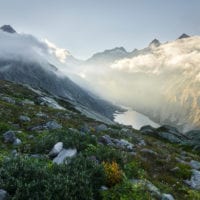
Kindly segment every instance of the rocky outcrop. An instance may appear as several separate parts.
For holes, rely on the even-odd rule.
[[[104,144],[112,146],[118,148],[129,151],[132,151],[134,149],[134,145],[126,140],[122,139],[118,139],[112,138],[108,135],[105,135],[99,138],[99,142],[103,143]]]
[[[57,164],[61,164],[66,163],[67,165],[68,160],[66,159],[69,159],[75,156],[76,156],[77,152],[77,149],[62,149],[62,151],[60,151],[60,152],[53,160],[53,162]]]
[[[62,125],[58,124],[56,121],[52,120],[53,121],[49,121],[45,123],[38,125],[30,127],[29,126],[29,130],[34,131],[48,130],[61,129],[62,127]]]
[[[55,157],[62,151],[63,147],[63,142],[58,142],[58,144],[57,142],[49,153],[48,155],[50,155],[48,156],[54,158]]]
[[[200,190],[200,171],[193,169],[192,171],[192,175],[190,180],[185,180],[185,183],[189,185],[192,189]]]
[[[8,198],[8,194],[5,190],[1,189],[0,190],[0,200],[7,200]]]

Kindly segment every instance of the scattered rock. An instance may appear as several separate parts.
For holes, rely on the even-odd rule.
[[[149,153],[149,154],[157,156],[158,154],[158,153],[150,149],[145,148],[140,150],[140,151],[144,153]]]
[[[105,131],[109,128],[104,124],[101,124],[97,126],[96,127],[95,129],[97,133],[104,131]]]
[[[116,139],[112,138],[108,135],[103,135],[105,136],[101,136],[99,139],[99,142],[104,144],[107,145],[113,146],[117,148],[120,148],[125,150],[132,151],[134,147],[134,145],[126,140],[122,139]]]
[[[49,155],[48,153],[49,157],[53,158],[57,156],[61,151],[63,148],[63,142],[58,142],[58,144],[57,142],[49,153]]]
[[[45,105],[51,108],[62,110],[65,110],[65,108],[59,105],[54,99],[49,97],[43,96],[44,97],[39,97],[37,98],[37,102],[41,105]]]
[[[55,121],[53,120],[51,121],[50,121],[46,123],[41,124],[36,126],[29,127],[28,129],[32,131],[35,131],[48,130],[61,129],[62,127],[63,126],[59,124]]]
[[[161,193],[159,189],[149,181],[147,180],[137,179],[133,179],[129,181],[131,181],[131,183],[135,184],[133,185],[137,184],[142,185],[148,189],[148,190],[152,195],[153,196],[158,197],[156,198],[161,198]]]
[[[6,200],[8,198],[8,194],[5,190],[1,189],[0,190],[0,200]]]
[[[101,137],[100,136],[99,141],[102,143],[108,145],[113,145],[112,139],[109,135],[105,135]]]
[[[176,128],[166,125],[165,125],[156,129],[150,126],[144,126],[139,130],[144,134],[145,134],[160,138],[167,140],[170,142],[175,143],[181,144],[185,144],[189,139],[189,137],[179,132]]]
[[[171,194],[167,194],[163,193],[162,195],[162,199],[160,200],[174,200],[174,198]]]
[[[172,172],[176,172],[180,171],[180,168],[179,167],[175,167],[169,170]]]
[[[127,128],[122,128],[120,132],[125,135],[130,136],[132,134],[132,130]]]
[[[14,143],[16,139],[16,136],[14,131],[8,131],[3,134],[5,144],[6,143]]]
[[[60,164],[67,163],[67,159],[66,161],[67,158],[71,158],[75,156],[76,156],[77,152],[77,150],[75,149],[62,149],[62,150],[53,160],[54,163]]]
[[[15,104],[16,103],[15,100],[9,97],[2,97],[1,99],[6,102],[8,103]]]
[[[101,186],[100,190],[103,191],[108,190],[108,187],[104,186]]]
[[[25,105],[35,105],[35,103],[33,101],[26,99],[20,102],[22,103],[20,104]]]
[[[138,144],[140,146],[146,146],[146,142],[144,140],[140,140]]]
[[[34,137],[34,135],[30,134],[32,135],[28,135],[28,139],[33,139]]]
[[[81,132],[90,133],[90,129],[89,125],[85,123],[81,128],[80,130]]]
[[[118,140],[119,139],[113,139],[113,140],[115,144],[115,146],[116,146],[123,149],[130,150],[130,151],[133,150],[134,145],[126,140],[122,139]]]
[[[150,134],[150,135],[154,134],[154,133],[156,129],[149,125],[141,127],[140,131],[144,134]]]
[[[61,129],[62,127],[63,126],[59,124],[55,121],[50,121],[46,123],[46,124],[47,129],[53,130],[54,129]]]
[[[96,164],[99,164],[99,160],[95,157],[97,156],[91,156],[87,158],[92,161]]]
[[[15,149],[11,151],[12,156],[17,156],[18,154],[17,150]]]
[[[40,112],[39,112],[35,115],[38,117],[44,118],[48,118],[48,115],[44,113]]]
[[[17,137],[13,143],[13,145],[19,145],[23,142],[18,138]]]
[[[192,159],[189,163],[189,164],[191,167],[192,168],[198,170],[200,169],[200,162],[193,160]]]
[[[200,190],[200,171],[199,171],[195,169],[192,170],[192,175],[190,180],[185,180],[185,183],[189,185],[192,189]]]
[[[44,158],[44,156],[40,154],[31,154],[30,157],[32,158],[41,159],[39,158]]]
[[[27,116],[21,115],[19,118],[20,121],[25,122],[30,122],[32,120]]]

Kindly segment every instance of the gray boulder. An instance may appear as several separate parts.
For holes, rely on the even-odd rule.
[[[44,118],[48,118],[48,115],[44,113],[40,112],[39,111],[36,115],[37,117]]]
[[[20,104],[25,105],[35,105],[35,103],[33,101],[26,99],[20,102],[22,103]]]
[[[140,131],[144,134],[150,134],[150,135],[154,134],[154,133],[156,129],[149,125],[141,127]]]
[[[134,145],[126,140],[122,139],[118,140],[119,139],[113,139],[113,140],[115,144],[115,146],[116,146],[123,149],[130,150],[130,151],[133,150],[134,146]]]
[[[32,120],[27,116],[21,115],[19,118],[20,121],[23,122],[30,122]]]
[[[47,122],[45,126],[48,127],[46,128],[52,130],[55,129],[61,129],[62,127],[63,126],[59,124],[55,121],[51,121]]]
[[[97,126],[96,127],[95,129],[97,133],[104,131],[105,131],[109,128],[104,124],[101,124]]]
[[[162,195],[162,199],[160,200],[174,200],[174,198],[171,194],[167,194],[163,193]]]
[[[7,143],[14,143],[16,139],[16,136],[14,131],[8,131],[3,134],[4,142]]]
[[[118,148],[129,151],[132,151],[134,147],[134,145],[126,140],[122,139],[117,139],[113,138],[108,135],[103,135],[105,136],[101,136],[99,139],[99,142],[104,144],[112,146]]]
[[[62,127],[63,126],[59,124],[55,121],[54,120],[50,121],[46,123],[41,124],[36,126],[29,127],[29,130],[34,131],[48,130],[61,129]]]
[[[146,153],[157,156],[158,154],[158,153],[150,149],[144,148],[140,150],[141,152]]]
[[[11,104],[15,104],[16,103],[15,100],[9,97],[2,97],[1,99],[6,102]]]
[[[67,159],[71,158],[75,156],[76,156],[77,152],[77,149],[62,149],[62,151],[60,151],[60,152],[53,160],[54,163],[61,164],[66,163],[67,165]]]
[[[57,142],[49,153],[48,155],[50,155],[48,156],[54,158],[55,157],[60,153],[63,148],[63,142],[58,142],[58,144]]]
[[[189,163],[189,164],[191,167],[192,168],[198,170],[200,169],[200,162],[193,160],[192,159]]]
[[[190,180],[185,180],[185,183],[189,185],[192,189],[200,190],[200,171],[199,171],[195,169],[192,170],[192,175]]]
[[[8,199],[8,194],[5,190],[1,189],[0,190],[0,200],[4,200]]]
[[[109,135],[105,135],[101,137],[100,136],[99,141],[102,143],[108,145],[114,145],[112,141],[112,139]]]
[[[161,193],[159,189],[149,181],[147,180],[137,179],[133,179],[129,181],[131,181],[131,183],[135,184],[133,185],[137,184],[135,185],[140,185],[146,187],[147,189],[151,194],[151,195],[156,197],[160,199],[161,197]]]
[[[17,137],[13,143],[13,145],[19,145],[23,142],[18,138]]]

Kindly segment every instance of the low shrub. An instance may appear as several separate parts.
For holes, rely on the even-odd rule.
[[[81,151],[88,147],[88,144],[91,144],[96,145],[96,139],[91,136],[92,135],[87,134],[83,134],[77,131],[73,131],[66,129],[68,130],[60,130],[48,132],[43,132],[43,134],[38,138],[37,136],[35,139],[35,145],[33,145],[32,151],[35,153],[48,153],[57,142],[63,142],[65,148],[77,148],[78,151]]]
[[[0,168],[0,182],[1,188],[5,189],[11,196],[15,200],[21,200],[32,199],[37,200],[41,199],[56,200],[64,199],[69,200],[90,200],[99,198],[99,189],[102,184],[104,184],[104,176],[103,169],[101,165],[97,165],[92,161],[82,156],[78,156],[71,161],[68,165],[60,165],[54,164],[48,160],[37,159],[28,157],[18,157],[12,158],[3,162]]]
[[[89,156],[94,156],[101,162],[113,162],[111,161],[117,162],[120,166],[121,167],[126,163],[128,159],[128,155],[127,153],[117,149],[112,148],[112,147],[100,145],[96,146],[92,145],[90,145],[85,149],[84,153]]]
[[[102,194],[102,199],[105,200],[148,200],[152,199],[150,194],[143,186],[139,185],[134,185],[128,181],[126,180],[125,179],[122,183],[118,184],[117,185],[113,187],[108,190],[103,191]]]
[[[103,165],[105,173],[106,178],[106,182],[109,187],[111,187],[121,182],[123,177],[123,174],[119,167],[119,165],[115,162],[114,161],[110,163],[108,162],[103,162]]]
[[[198,191],[193,190],[189,190],[188,193],[188,194],[187,198],[191,200],[200,200],[200,192]]]
[[[145,170],[143,169],[142,168],[141,164],[138,162],[134,160],[135,161],[132,161],[124,166],[124,171],[127,177],[130,178],[143,178],[145,175]]]
[[[182,179],[190,179],[190,178],[192,174],[190,166],[187,165],[182,163],[180,163],[176,166],[180,169],[176,171],[175,174],[176,177]]]

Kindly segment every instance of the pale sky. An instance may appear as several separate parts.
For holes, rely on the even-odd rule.
[[[9,24],[15,28],[19,32],[30,33],[41,39],[46,38],[60,47],[69,50],[75,57],[83,59],[90,57],[94,53],[119,46],[124,46],[129,52],[135,48],[139,49],[148,45],[151,40],[157,38],[162,42],[173,40],[180,36],[183,32],[192,35],[200,35],[200,0],[0,0],[0,25]]]

